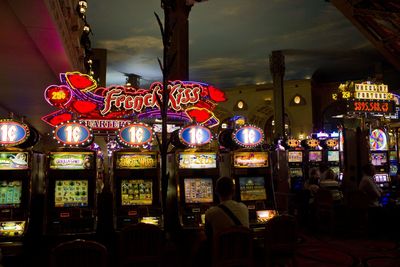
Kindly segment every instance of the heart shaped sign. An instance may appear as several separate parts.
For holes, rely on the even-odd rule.
[[[62,85],[52,85],[48,87],[47,87],[45,91],[45,98],[48,103],[53,106],[55,106],[61,108],[65,107],[70,101],[72,97],[72,93],[70,89],[66,86]]]
[[[72,104],[72,105],[76,111],[82,114],[85,114],[91,112],[96,109],[97,105],[95,103],[87,101],[83,101],[80,100],[76,101]]]
[[[71,88],[79,90],[83,92],[87,92],[92,90],[96,88],[97,84],[95,80],[90,76],[86,74],[83,74],[79,72],[67,72],[65,76],[68,84],[72,87]]]

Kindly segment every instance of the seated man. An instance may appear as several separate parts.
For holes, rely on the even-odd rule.
[[[207,237],[211,241],[213,234],[230,227],[236,225],[241,225],[249,228],[249,214],[247,206],[242,203],[233,200],[234,192],[234,184],[232,179],[228,177],[222,177],[217,180],[216,185],[216,193],[218,196],[221,203],[217,206],[212,207],[206,211],[205,216],[205,229]]]

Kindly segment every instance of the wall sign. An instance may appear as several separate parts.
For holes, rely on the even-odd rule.
[[[0,120],[0,146],[14,146],[22,143],[26,141],[30,134],[29,127],[25,124],[10,119],[6,119],[4,120]]]
[[[54,132],[54,137],[57,141],[65,146],[84,146],[88,144],[93,140],[93,136],[92,132],[90,128],[80,123],[76,122],[68,122],[66,123],[62,123],[55,128]]]
[[[259,145],[263,142],[264,138],[264,136],[263,131],[259,128],[255,126],[250,125],[246,125],[233,132],[232,135],[233,140],[239,145],[245,147],[254,147]]]
[[[185,127],[179,131],[179,137],[181,141],[181,142],[188,146],[193,147],[199,146],[207,144],[211,141],[212,137],[211,131],[206,127],[201,125],[190,125]]]
[[[124,127],[119,130],[117,136],[117,140],[124,145],[135,147],[144,146],[142,145],[150,144],[153,140],[153,131],[151,127],[146,124],[142,123],[133,123]]]

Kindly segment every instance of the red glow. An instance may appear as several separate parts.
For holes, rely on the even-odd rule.
[[[89,91],[97,87],[97,82],[88,75],[79,73],[80,72],[72,72],[70,73],[66,73],[66,78],[68,83],[73,89],[77,89],[81,91]]]
[[[216,102],[223,102],[227,100],[224,92],[219,89],[212,86],[208,86],[208,89],[211,100],[215,101]]]
[[[79,101],[75,101],[73,104],[74,109],[79,113],[84,114],[91,112],[95,110],[97,106],[95,103],[87,101],[83,101],[77,100]]]
[[[72,115],[68,113],[63,113],[65,114],[58,115],[52,118],[49,122],[53,125],[57,125],[61,123],[62,122],[68,121],[72,119]]]
[[[210,119],[213,115],[213,113],[207,109],[201,108],[192,107],[187,109],[186,112],[189,116],[191,118],[197,122],[199,123],[203,123]]]
[[[45,92],[45,97],[48,102],[52,105],[58,107],[64,107],[71,99],[72,95],[70,89],[67,87],[62,85],[60,86],[54,85],[48,87]]]

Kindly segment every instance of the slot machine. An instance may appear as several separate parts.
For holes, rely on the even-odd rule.
[[[375,182],[386,192],[389,188],[390,184],[389,167],[389,159],[388,140],[386,132],[382,128],[371,129],[369,140],[370,148],[370,162],[374,165],[376,169],[376,173],[374,177]]]
[[[52,151],[47,154],[46,198],[46,211],[45,234],[50,235],[85,234],[93,234],[96,229],[96,179],[97,175],[96,164],[96,152],[88,150],[78,149],[66,149],[60,148],[60,151]]]
[[[160,189],[160,167],[158,153],[149,149],[152,145],[154,133],[152,127],[143,123],[131,123],[118,130],[117,137],[117,141],[124,147],[130,147],[113,152],[113,161],[112,165],[113,175],[114,202],[115,218],[115,228],[119,230],[130,224],[135,224],[140,222],[154,224],[162,227],[162,219]]]
[[[37,229],[33,229],[30,223],[32,220],[32,213],[37,212],[31,210],[32,194],[37,193],[33,185],[33,179],[37,182],[36,186],[40,186],[38,183],[38,172],[41,167],[41,154],[34,152],[31,148],[37,143],[39,135],[35,129],[30,127],[24,123],[13,119],[1,119],[0,122],[0,246],[3,256],[16,255],[21,252],[27,236]]]
[[[219,176],[218,160],[218,155],[216,152],[204,151],[187,151],[177,152],[176,155],[178,186],[178,195],[180,202],[181,225],[185,228],[197,228],[205,224],[205,211],[216,203],[214,191],[216,181]]]
[[[237,196],[237,200],[242,202],[249,208],[249,221],[252,226],[265,223],[269,219],[276,214],[275,209],[274,192],[271,171],[269,161],[269,153],[265,151],[244,151],[240,150],[232,152],[232,173],[235,181]]]
[[[306,148],[307,168],[307,174],[309,177],[311,169],[315,168],[319,168],[320,166],[323,162],[323,152],[322,148],[319,144],[319,140],[314,138],[309,138],[311,139],[306,139],[302,141],[302,145]]]
[[[31,179],[32,157],[32,153],[14,148],[9,148],[4,150],[0,150],[0,243],[7,242],[22,242],[22,239],[28,227],[29,217],[29,211],[31,192]]]
[[[116,229],[122,229],[124,226],[141,222],[155,224],[162,227],[162,216],[160,198],[160,185],[158,152],[131,150],[122,149],[113,153],[113,175],[116,221]]]
[[[304,150],[301,148],[299,140],[290,138],[286,141],[286,145],[288,148],[287,153],[289,177],[290,181],[290,187],[292,192],[298,192],[303,189],[304,185],[305,178],[304,171],[305,167],[304,160]]]
[[[325,161],[328,168],[332,169],[336,176],[338,180],[342,176],[341,173],[342,173],[340,161],[340,160],[339,139],[335,137],[332,137],[332,133],[329,138],[328,138],[323,141],[325,149]]]

